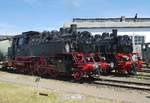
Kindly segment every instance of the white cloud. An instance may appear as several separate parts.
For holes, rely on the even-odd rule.
[[[80,7],[81,6],[81,2],[84,0],[64,0],[64,2],[68,5],[75,7]]]
[[[16,26],[8,23],[0,23],[0,35],[14,35],[19,33],[19,27]]]
[[[80,7],[81,3],[80,0],[69,0],[72,1],[72,3],[71,1],[72,5],[76,7]]]
[[[22,27],[14,25],[7,23],[0,23],[0,35],[15,35],[23,33],[21,32],[30,31],[40,31],[41,32],[45,30],[50,30],[48,31],[53,30],[60,29],[58,28],[57,27],[53,25],[54,26],[48,26],[38,25],[30,27],[26,26],[27,27]]]

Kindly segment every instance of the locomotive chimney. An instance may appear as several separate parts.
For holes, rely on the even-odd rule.
[[[61,34],[65,34],[65,28],[60,28],[60,32]]]
[[[115,39],[117,36],[117,29],[113,29],[112,32],[112,33]]]
[[[77,31],[77,25],[75,24],[71,24],[70,31],[72,33],[78,32]]]

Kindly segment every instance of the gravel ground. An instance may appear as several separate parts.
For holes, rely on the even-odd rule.
[[[131,90],[118,88],[113,87],[101,86],[95,87],[97,86],[86,85],[77,83],[73,83],[59,80],[47,79],[40,79],[40,82],[36,83],[35,82],[36,76],[28,76],[16,74],[13,74],[4,72],[0,72],[0,81],[3,81],[15,83],[24,85],[33,86],[37,86],[37,84],[40,88],[44,88],[59,92],[73,94],[82,95],[75,98],[81,98],[81,96],[91,96],[93,97],[106,99],[114,101],[119,101],[122,103],[150,103],[150,92],[144,91]],[[64,97],[67,98],[69,97]]]

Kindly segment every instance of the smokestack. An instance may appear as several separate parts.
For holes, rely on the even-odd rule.
[[[65,28],[60,28],[60,32],[61,34],[65,34],[66,33]]]
[[[113,36],[116,37],[117,37],[117,29],[113,29],[112,32]]]
[[[71,24],[70,28],[70,32],[73,33],[77,32],[77,25],[75,24]]]

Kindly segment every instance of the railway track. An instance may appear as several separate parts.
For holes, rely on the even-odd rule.
[[[148,80],[150,80],[150,75],[138,74],[132,77],[135,78]]]
[[[148,72],[137,72],[137,74],[135,75],[130,75],[119,73],[113,71],[110,75],[107,76],[118,77],[123,77],[132,78],[136,78],[141,79],[150,80],[150,73]]]
[[[150,77],[150,73],[137,73],[136,76],[141,76],[146,77]]]
[[[148,69],[145,68],[139,71],[137,72],[149,73],[150,73],[150,68]]]
[[[113,77],[100,76],[100,78],[96,78],[93,82],[92,80],[92,84],[96,85],[94,86],[101,85],[110,86],[123,88],[134,89],[139,90],[143,90],[150,91],[150,79],[149,74],[148,77],[144,77],[147,75],[142,74],[144,75],[140,74],[137,74],[137,76],[132,76],[138,78],[141,76],[143,76],[142,80],[144,78],[148,78],[145,80],[149,80],[149,82],[145,83],[146,82],[136,82],[132,80],[133,81],[125,80],[121,79],[123,78],[118,77],[118,79],[117,79]]]
[[[119,79],[121,80],[115,79],[101,78],[102,79],[97,79],[92,83],[96,85],[101,85],[110,86],[124,88],[130,89],[143,90],[150,91],[150,83],[138,82],[123,80]]]
[[[150,73],[146,72],[137,72],[137,74],[133,76],[130,77],[141,79],[150,80]]]

